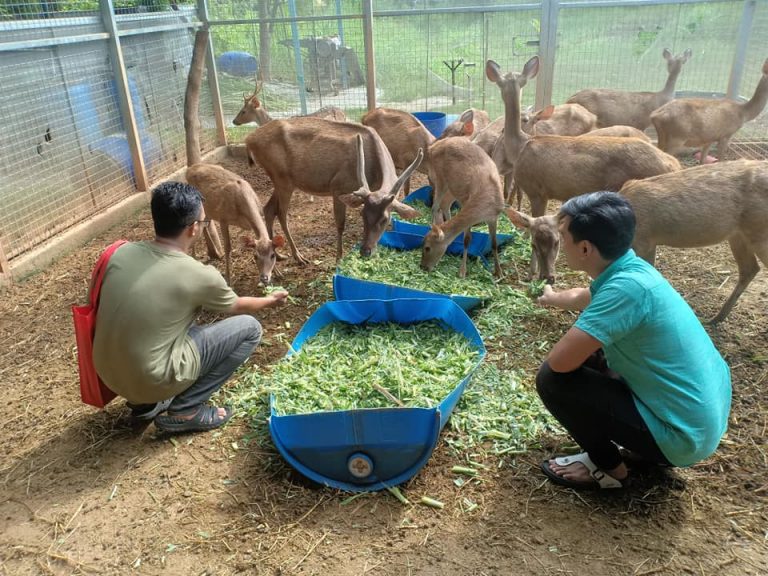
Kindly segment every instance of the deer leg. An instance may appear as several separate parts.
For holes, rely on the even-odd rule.
[[[497,220],[495,219],[488,223],[489,232],[491,239],[492,248],[494,260],[494,276],[499,277],[501,276],[501,269],[499,261],[498,251],[497,232]]]
[[[224,248],[225,261],[226,277],[227,284],[231,286],[231,240],[229,230],[229,224],[222,222],[221,229]]]
[[[706,163],[706,158],[707,160],[709,150],[711,146],[711,143],[706,143],[708,144],[703,145],[700,151],[700,153],[699,164],[702,165]]]
[[[727,160],[728,152],[729,152],[731,137],[727,137],[719,140],[717,146],[718,153],[718,157],[719,161],[723,161]]]
[[[275,190],[272,195],[263,208],[265,223],[269,238],[273,238],[274,236],[273,230],[275,217],[278,210],[278,195]],[[276,259],[279,261],[288,259],[285,255],[280,254],[276,249]]]
[[[466,277],[467,262],[468,256],[468,248],[470,244],[472,235],[471,228],[467,228],[464,232],[462,260],[459,272],[459,277],[464,278]]]
[[[655,265],[656,245],[652,243],[644,242],[636,237],[632,247],[637,255],[652,265]]]
[[[739,233],[729,239],[729,244],[732,252],[736,260],[739,274],[738,281],[734,289],[716,316],[710,322],[712,325],[718,323],[726,318],[740,296],[757,274],[759,270],[759,265],[754,251],[750,246],[746,238]],[[768,245],[761,247],[761,257],[764,261],[768,260]]]
[[[300,253],[293,239],[287,224],[287,214],[293,190],[287,193],[281,194],[276,189],[275,194],[280,200],[276,201],[277,217],[280,223],[282,229],[285,234],[291,253],[300,265],[305,265],[309,262]],[[268,223],[268,232],[271,226]],[[265,209],[265,220],[267,218]],[[274,214],[272,218],[274,221]]]
[[[543,216],[546,211],[547,199],[540,196],[539,195],[533,196],[527,193],[531,207],[531,215],[534,217]]]
[[[209,258],[210,259],[218,259],[222,257],[221,243],[215,223],[211,222],[208,227],[203,229],[203,237],[205,241]]]
[[[345,227],[346,209],[346,205],[335,197],[334,196],[333,205],[334,218],[337,231],[337,246],[336,259],[337,263],[342,257],[343,251],[343,234]]]

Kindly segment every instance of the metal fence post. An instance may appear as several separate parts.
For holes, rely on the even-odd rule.
[[[291,21],[292,42],[294,53],[294,57],[296,69],[297,81],[299,89],[299,96],[302,116],[307,114],[306,91],[304,70],[302,58],[300,40],[297,22],[298,17],[296,4],[296,0],[288,0],[289,10]]]
[[[745,0],[743,12],[736,39],[736,47],[727,89],[727,98],[737,98],[741,84],[748,45],[750,38],[750,33],[755,12],[757,0]]]
[[[535,109],[539,110],[550,104],[552,100],[552,95],[557,37],[557,30],[560,0],[541,0],[540,43],[539,49],[540,69],[537,80],[535,99]]]
[[[147,173],[142,151],[141,141],[136,122],[121,45],[115,18],[112,0],[100,0],[100,11],[105,28],[109,35],[108,41],[110,62],[114,74],[119,107],[131,154],[133,164],[136,187],[138,191],[146,191],[148,187]]]
[[[366,93],[368,110],[371,111],[376,108],[376,79],[374,49],[373,22],[373,4],[372,0],[363,0],[363,27],[364,43],[366,66]]]
[[[217,138],[217,145],[222,146],[227,145],[227,137],[219,87],[218,78],[213,47],[212,34],[208,35],[208,48],[206,52],[206,65],[208,73],[208,80],[216,126]],[[198,16],[202,23],[204,29],[209,30],[209,18],[207,0],[198,0]]]
[[[13,282],[13,277],[11,273],[11,269],[1,242],[0,243],[0,284],[1,286],[3,281]]]

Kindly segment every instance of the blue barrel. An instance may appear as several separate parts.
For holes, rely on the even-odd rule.
[[[433,300],[396,299],[328,302],[311,315],[292,342],[291,351],[300,349],[303,343],[329,323],[344,322],[352,324],[394,322],[407,324],[435,320],[467,337],[480,353],[475,367],[437,406],[430,408],[374,408],[279,416],[274,409],[274,397],[270,398],[271,412],[269,427],[274,443],[283,457],[297,470],[315,482],[339,489],[358,492],[379,490],[402,483],[414,476],[428,460],[437,442],[440,433],[475,370],[482,361],[485,351],[483,341],[471,320],[459,306],[447,299]]]
[[[446,127],[446,114],[441,112],[415,112],[411,114],[415,117],[437,138],[441,136]]]
[[[221,54],[217,59],[217,66],[219,70],[233,76],[242,77],[252,77],[256,75],[258,71],[258,61],[255,56],[247,52],[239,51],[229,51]]]

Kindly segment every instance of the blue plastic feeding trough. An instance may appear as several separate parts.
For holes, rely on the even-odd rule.
[[[221,54],[217,59],[217,66],[219,70],[233,76],[242,77],[253,77],[257,75],[258,69],[258,61],[255,56],[247,52],[239,51],[229,51]]]
[[[415,112],[411,114],[415,117],[437,138],[441,136],[446,127],[446,114],[441,112]]]
[[[460,307],[448,299],[397,299],[388,300],[335,301],[324,304],[308,319],[293,341],[290,355],[301,348],[302,344],[326,325],[336,322],[355,324],[393,322],[408,324],[429,321],[438,321],[448,328],[462,334],[475,345],[479,353],[477,364],[437,406],[429,408],[371,408],[281,416],[276,413],[274,396],[270,399],[271,411],[269,427],[274,442],[283,457],[296,469],[311,480],[335,488],[357,492],[378,490],[400,484],[415,475],[426,463],[435,447],[440,433],[475,370],[485,356],[485,347],[474,324]]]
[[[463,310],[468,311],[482,304],[483,298],[476,296],[437,293],[356,278],[335,273],[333,277],[333,283],[334,299],[339,300],[362,300],[371,299],[378,300],[401,299],[447,299],[453,301]]]
[[[410,240],[399,238],[383,236],[379,243],[386,246],[402,249],[419,249],[423,243],[423,237],[430,231],[430,225],[416,224],[393,218],[392,223],[393,233],[405,234],[422,237],[422,243],[417,246],[405,247],[411,244]],[[490,234],[486,232],[473,231],[468,250],[468,254],[475,257],[484,257],[492,252],[492,245]],[[411,205],[420,202],[428,206],[432,206],[431,186],[425,186],[413,192],[404,198],[403,202]],[[463,232],[448,246],[446,253],[460,256],[463,252]],[[497,232],[497,243],[499,247],[514,240],[515,236],[511,234],[502,234]],[[402,243],[402,247],[397,245]]]

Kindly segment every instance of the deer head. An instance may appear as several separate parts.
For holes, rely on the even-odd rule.
[[[258,97],[259,93],[262,91],[263,85],[257,81],[253,94],[243,94],[244,104],[231,123],[238,126],[252,122],[256,122],[261,126],[271,119],[268,114],[264,109]]]
[[[253,250],[253,254],[257,269],[259,273],[259,279],[262,284],[267,285],[271,283],[271,276],[275,266],[277,257],[275,249],[284,246],[285,242],[284,237],[276,234],[274,238],[264,237],[255,239],[249,236],[243,237],[242,242],[245,247]]]
[[[417,210],[396,200],[397,193],[413,171],[417,169],[423,158],[424,154],[423,149],[419,149],[417,156],[409,167],[405,169],[393,184],[384,179],[380,190],[371,191],[365,173],[365,166],[364,143],[361,135],[357,135],[357,174],[361,185],[359,189],[352,193],[339,196],[339,200],[349,207],[357,208],[362,206],[363,237],[360,249],[361,256],[370,256],[378,241],[389,225],[391,216],[393,210],[406,219],[416,218],[419,214]]]
[[[430,230],[425,236],[422,251],[422,257],[420,263],[420,268],[430,273],[446,252],[448,244],[445,233],[439,226],[433,225]]]

